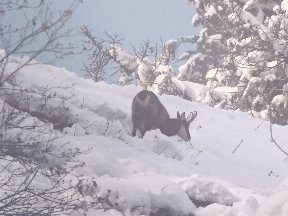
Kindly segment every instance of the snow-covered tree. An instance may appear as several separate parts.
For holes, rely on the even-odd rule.
[[[65,147],[67,143],[60,132],[65,126],[71,126],[71,120],[69,110],[65,104],[66,99],[63,97],[59,98],[56,92],[52,93],[50,88],[37,89],[32,86],[21,86],[16,78],[23,70],[39,63],[35,59],[44,54],[52,53],[54,57],[59,58],[71,53],[71,46],[66,46],[61,43],[62,39],[69,37],[72,32],[63,30],[78,3],[76,1],[65,11],[60,12],[56,15],[52,12],[49,4],[44,1],[8,0],[0,0],[0,123],[0,215],[69,215],[83,212],[83,199],[78,187],[79,179],[73,172],[74,169],[82,166],[81,162],[74,160],[76,156],[82,153],[78,148],[70,149]],[[19,23],[12,23],[10,18],[15,15],[19,17]]]
[[[90,63],[85,67],[88,77],[89,77],[96,81],[100,81],[98,74],[105,75],[107,72],[108,64],[112,62],[118,66],[119,74],[119,84],[125,85],[135,81],[145,89],[151,90],[159,94],[165,93],[172,94],[176,94],[178,90],[177,86],[173,82],[171,78],[175,76],[173,67],[171,61],[175,59],[176,50],[179,45],[177,41],[172,40],[167,42],[160,46],[151,46],[151,42],[149,41],[144,42],[142,46],[137,50],[134,46],[130,53],[122,48],[120,43],[116,36],[107,35],[108,39],[101,39],[94,36],[88,28],[84,26],[82,32],[86,39],[84,43],[84,49],[89,51],[88,52]],[[97,65],[102,65],[99,67],[94,67]],[[94,74],[90,72],[94,70]],[[90,50],[86,47],[90,47]]]
[[[288,3],[286,0],[280,1],[259,1],[255,0],[243,1],[232,1],[228,0],[222,1],[199,0],[191,2],[196,4],[197,12],[193,19],[193,24],[204,26],[198,37],[197,44],[197,52],[189,58],[192,59],[200,55],[206,62],[211,70],[201,71],[194,67],[187,74],[194,74],[195,70],[206,75],[206,84],[211,90],[212,95],[222,89],[225,97],[215,97],[211,105],[219,105],[224,108],[239,108],[246,111],[252,111],[252,115],[266,115],[268,108],[270,117],[277,116],[276,112],[276,108],[271,108],[279,105],[278,101],[275,97],[279,98],[283,91],[283,86],[288,83],[287,70],[287,42],[288,24],[287,26]],[[287,124],[287,121],[274,118],[273,122],[281,124]],[[282,115],[288,116],[287,109],[282,109]]]
[[[178,95],[187,99],[203,102],[212,106],[228,109],[240,109],[244,111],[249,111],[251,115],[273,120],[274,123],[287,124],[286,120],[276,120],[276,108],[279,104],[275,98],[284,93],[283,86],[288,83],[287,73],[288,11],[288,1],[228,0],[188,0],[196,6],[196,14],[192,20],[193,25],[202,27],[200,34],[187,36],[164,42],[160,48],[156,49],[145,45],[141,55],[135,51],[131,53],[123,49],[119,43],[111,43],[104,48],[105,52],[108,59],[112,60],[120,67],[120,84],[126,84],[134,80],[144,88],[159,94],[165,93]],[[186,43],[193,44],[194,48],[182,54],[177,52],[179,47]],[[288,116],[287,110],[285,105],[281,115]]]

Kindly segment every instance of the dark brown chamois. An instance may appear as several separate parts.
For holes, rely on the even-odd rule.
[[[147,131],[154,130],[158,128],[161,132],[167,136],[172,136],[177,135],[185,141],[190,141],[191,138],[189,130],[189,126],[191,122],[195,119],[197,115],[196,111],[190,114],[190,118],[186,120],[184,111],[181,116],[177,110],[177,118],[170,118],[169,114],[165,108],[161,103],[156,95],[152,92],[147,90],[143,90],[136,95],[133,100],[132,105],[132,120],[133,126],[132,137],[136,136],[137,129],[139,130],[142,138]]]

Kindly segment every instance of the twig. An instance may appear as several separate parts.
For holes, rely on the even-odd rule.
[[[193,159],[197,158],[200,154],[201,152],[202,154],[202,150],[199,150],[197,154],[193,157]]]
[[[270,130],[270,136],[271,142],[273,142],[287,157],[288,155],[288,153],[279,146],[281,145],[278,144],[273,136],[272,124],[270,122],[270,128],[269,126]]]
[[[235,153],[240,146],[243,142],[244,141],[243,138],[240,142],[232,152],[233,153]]]
[[[240,142],[235,148],[232,152],[232,154],[236,152],[240,146],[244,141],[244,140],[243,138]],[[265,120],[264,120],[253,130],[255,131],[259,128],[260,128],[262,124],[263,124]]]
[[[255,131],[263,124],[265,120],[261,120],[263,121],[254,129]]]

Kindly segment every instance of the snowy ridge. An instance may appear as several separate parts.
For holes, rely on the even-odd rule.
[[[77,158],[87,164],[82,168],[75,171],[87,181],[96,181],[97,187],[90,187],[82,193],[91,196],[85,202],[93,201],[93,195],[104,196],[109,192],[109,199],[114,205],[116,210],[105,211],[93,209],[88,210],[87,215],[195,215],[199,216],[220,215],[242,215],[249,216],[288,215],[287,189],[288,185],[286,178],[288,171],[284,155],[269,141],[269,124],[242,112],[226,111],[187,101],[174,96],[160,96],[161,101],[171,116],[176,116],[176,110],[189,112],[197,110],[199,115],[191,125],[190,130],[193,146],[180,140],[176,137],[167,137],[161,134],[159,130],[148,132],[144,139],[130,137],[131,125],[131,102],[136,93],[140,91],[140,87],[110,85],[103,83],[95,83],[91,80],[86,80],[69,71],[46,65],[34,65],[25,68],[15,75],[13,79],[13,85],[24,88],[31,88],[36,91],[46,91],[59,98],[67,98],[64,106],[68,109],[65,117],[69,124],[63,126],[63,130],[58,130],[67,136],[62,139],[69,142],[69,148],[78,148],[89,151]],[[274,135],[279,143],[285,146],[288,141],[286,134],[287,127],[274,126]],[[57,107],[59,103],[47,100],[49,105]],[[232,153],[240,142],[239,149]],[[9,68],[17,63],[10,63]]]

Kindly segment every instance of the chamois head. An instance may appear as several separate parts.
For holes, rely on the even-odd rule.
[[[197,114],[197,112],[191,112],[187,119],[185,117],[185,112],[183,112],[180,116],[180,114],[177,110],[177,119],[180,123],[180,127],[177,133],[178,136],[185,141],[190,141],[191,139],[190,133],[189,130],[190,123],[196,118]]]

